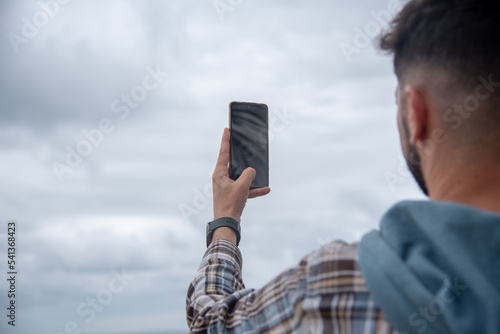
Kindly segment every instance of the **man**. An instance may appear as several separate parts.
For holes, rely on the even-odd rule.
[[[359,244],[332,242],[305,257],[297,266],[282,273],[260,290],[245,289],[241,275],[241,255],[237,247],[237,234],[231,227],[222,227],[215,230],[198,272],[188,290],[187,303],[187,319],[192,333],[389,333],[398,331],[404,333],[500,333],[500,91],[499,8],[497,2],[484,0],[413,0],[406,5],[392,23],[390,31],[381,38],[381,48],[393,54],[398,84],[396,91],[398,125],[403,153],[415,179],[430,201],[401,202],[390,209],[382,219],[380,229],[366,234]],[[213,178],[214,198],[214,218],[229,217],[239,222],[247,199],[268,194],[269,188],[248,190],[256,172],[249,167],[235,183],[228,178],[229,130],[225,129]]]

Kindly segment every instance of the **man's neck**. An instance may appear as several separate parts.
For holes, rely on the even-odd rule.
[[[490,162],[482,164],[467,164],[463,165],[457,164],[450,164],[437,168],[426,175],[434,175],[428,179],[429,194],[431,199],[439,201],[446,201],[475,207],[482,210],[500,214],[500,181],[499,162]]]

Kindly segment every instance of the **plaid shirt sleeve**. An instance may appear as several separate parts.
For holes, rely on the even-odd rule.
[[[298,265],[283,272],[259,290],[245,289],[241,276],[242,264],[242,257],[238,248],[229,241],[217,240],[207,249],[195,278],[188,288],[186,304],[188,326],[191,333],[333,333],[396,333],[379,308],[375,305],[358,265],[357,246],[338,241],[330,243],[304,257]]]

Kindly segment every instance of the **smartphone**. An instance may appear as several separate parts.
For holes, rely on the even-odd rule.
[[[237,180],[242,173],[247,167],[253,167],[256,171],[256,176],[249,189],[261,188],[269,186],[269,127],[268,106],[264,104],[244,102],[231,102],[229,106],[230,151],[229,175],[232,180]]]

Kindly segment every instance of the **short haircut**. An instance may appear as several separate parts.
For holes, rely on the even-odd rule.
[[[409,70],[420,66],[445,73],[457,84],[456,88],[466,92],[472,90],[477,84],[477,79],[480,75],[486,78],[491,74],[496,82],[500,81],[500,4],[498,0],[411,0],[403,9],[392,22],[389,30],[380,38],[380,48],[394,55],[394,68],[399,80],[404,80]]]

